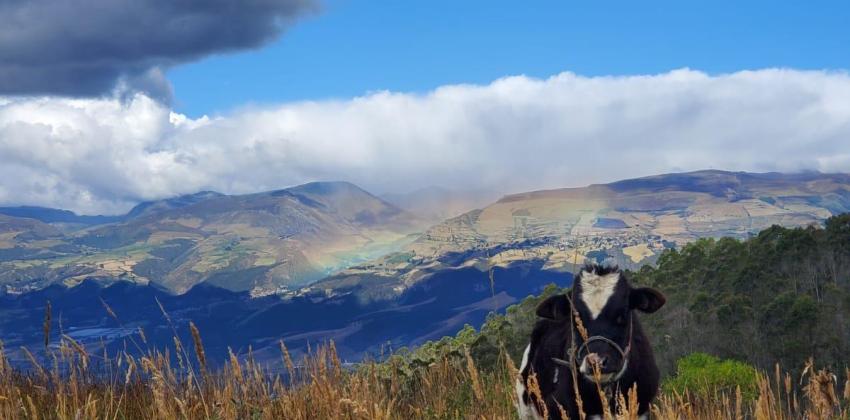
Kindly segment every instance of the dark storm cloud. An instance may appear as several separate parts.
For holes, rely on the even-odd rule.
[[[162,97],[170,96],[170,88],[162,73],[163,69],[178,63],[194,60],[211,54],[257,47],[274,39],[297,18],[317,8],[316,0],[0,0],[0,95],[51,95],[90,96],[110,92],[118,83]]]

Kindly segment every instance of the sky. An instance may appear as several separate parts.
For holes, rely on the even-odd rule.
[[[487,189],[508,192],[584,185],[658,173],[703,169],[850,172],[850,5],[840,2],[748,2],[536,2],[280,0],[173,2],[166,0],[89,0],[85,1],[15,0],[0,4],[0,205],[37,205],[70,209],[83,214],[117,214],[142,201],[211,189],[227,193],[249,193],[318,180],[348,180],[376,193],[411,191],[434,184],[457,189]]]
[[[713,74],[777,67],[813,70],[850,68],[850,4],[843,2],[817,2],[818,8],[801,1],[683,1],[617,2],[535,1],[529,2],[501,1],[435,0],[426,2],[389,0],[367,1],[331,0],[323,4],[320,12],[307,16],[274,43],[256,51],[212,57],[176,68],[167,74],[176,91],[175,110],[193,116],[219,113],[247,103],[278,103],[284,101],[355,97],[372,91],[425,92],[443,85],[463,83],[486,84],[502,77],[516,75],[544,78],[566,71],[586,76],[657,74],[686,67]]]

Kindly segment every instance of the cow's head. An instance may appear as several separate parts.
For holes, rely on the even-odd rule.
[[[623,272],[616,266],[602,266],[595,264],[585,266],[575,278],[573,288],[573,300],[582,324],[586,328],[589,337],[603,337],[607,340],[589,340],[586,344],[577,330],[575,348],[580,350],[575,358],[581,374],[590,380],[594,380],[594,366],[599,368],[602,382],[612,381],[625,365],[621,352],[629,347],[631,324],[635,309],[649,314],[664,306],[666,299],[660,292],[650,288],[635,288],[630,285]],[[556,295],[547,299],[538,306],[536,315],[553,320],[565,322],[574,322],[570,316],[570,303],[565,295]],[[612,345],[608,339],[618,346]]]

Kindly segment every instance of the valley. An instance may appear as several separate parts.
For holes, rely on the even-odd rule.
[[[150,286],[124,282],[107,285],[89,279],[72,288],[60,284],[24,294],[0,296],[0,335],[14,364],[26,363],[26,354],[15,349],[25,347],[41,355],[44,341],[43,320],[48,310],[55,322],[47,340],[57,344],[65,334],[95,352],[125,350],[135,354],[172,345],[174,332],[185,342],[192,342],[188,324],[191,320],[200,329],[212,363],[225,363],[228,347],[241,357],[250,349],[259,361],[279,363],[279,341],[283,339],[297,357],[309,348],[334,339],[341,358],[356,361],[368,356],[373,358],[402,347],[411,346],[453,334],[466,324],[480,325],[491,311],[498,312],[530,295],[539,294],[548,283],[568,286],[572,280],[569,274],[544,270],[540,261],[530,261],[494,270],[495,284],[490,284],[490,273],[471,268],[433,272],[428,278],[390,299],[364,301],[356,290],[331,296],[320,293],[309,293],[294,297],[269,296],[252,298],[248,292],[235,292],[207,284],[199,284],[180,296]]]
[[[498,312],[552,283],[568,287],[574,268],[586,260],[612,260],[630,270],[654,264],[666,249],[679,249],[702,238],[748,238],[774,224],[789,227],[821,226],[829,216],[850,211],[850,176],[839,174],[760,174],[704,171],[651,177],[592,186],[509,195],[493,203],[434,224],[348,183],[314,183],[277,191],[237,196],[208,193],[144,204],[117,220],[86,225],[79,220],[63,221],[0,214],[0,338],[10,346],[37,347],[48,300],[63,328],[51,334],[66,334],[86,345],[121,349],[140,327],[153,347],[168,343],[173,333],[170,318],[187,341],[189,320],[204,332],[204,343],[219,356],[231,345],[239,355],[252,348],[258,358],[277,353],[277,340],[284,339],[296,353],[333,338],[341,355],[352,360],[454,334],[466,324],[478,325],[492,312]],[[109,318],[101,300],[118,312],[119,319]],[[155,301],[159,300],[170,315],[166,319]]]

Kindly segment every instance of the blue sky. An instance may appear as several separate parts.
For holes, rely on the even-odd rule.
[[[713,74],[772,67],[803,69],[850,69],[850,3],[838,2],[699,1],[609,2],[537,1],[374,1],[326,0],[320,12],[302,19],[274,43],[252,51],[216,56],[171,69],[167,75],[175,90],[175,110],[194,116],[224,112],[248,104],[352,97],[378,90],[421,92],[446,84],[468,83],[483,84],[507,75],[546,77],[566,70],[585,76],[655,74],[686,67]]]
[[[206,190],[237,194],[272,190],[319,180],[346,180],[377,194],[407,192],[433,186],[504,193],[579,186],[663,173],[708,169],[760,172],[813,170],[850,173],[850,2],[666,1],[593,2],[557,1],[419,1],[287,0],[243,2],[181,2],[179,7],[164,7],[161,0],[89,0],[77,3],[29,0],[7,4],[13,12],[0,14],[0,205],[36,205],[69,209],[85,214],[121,214],[139,202]]]

